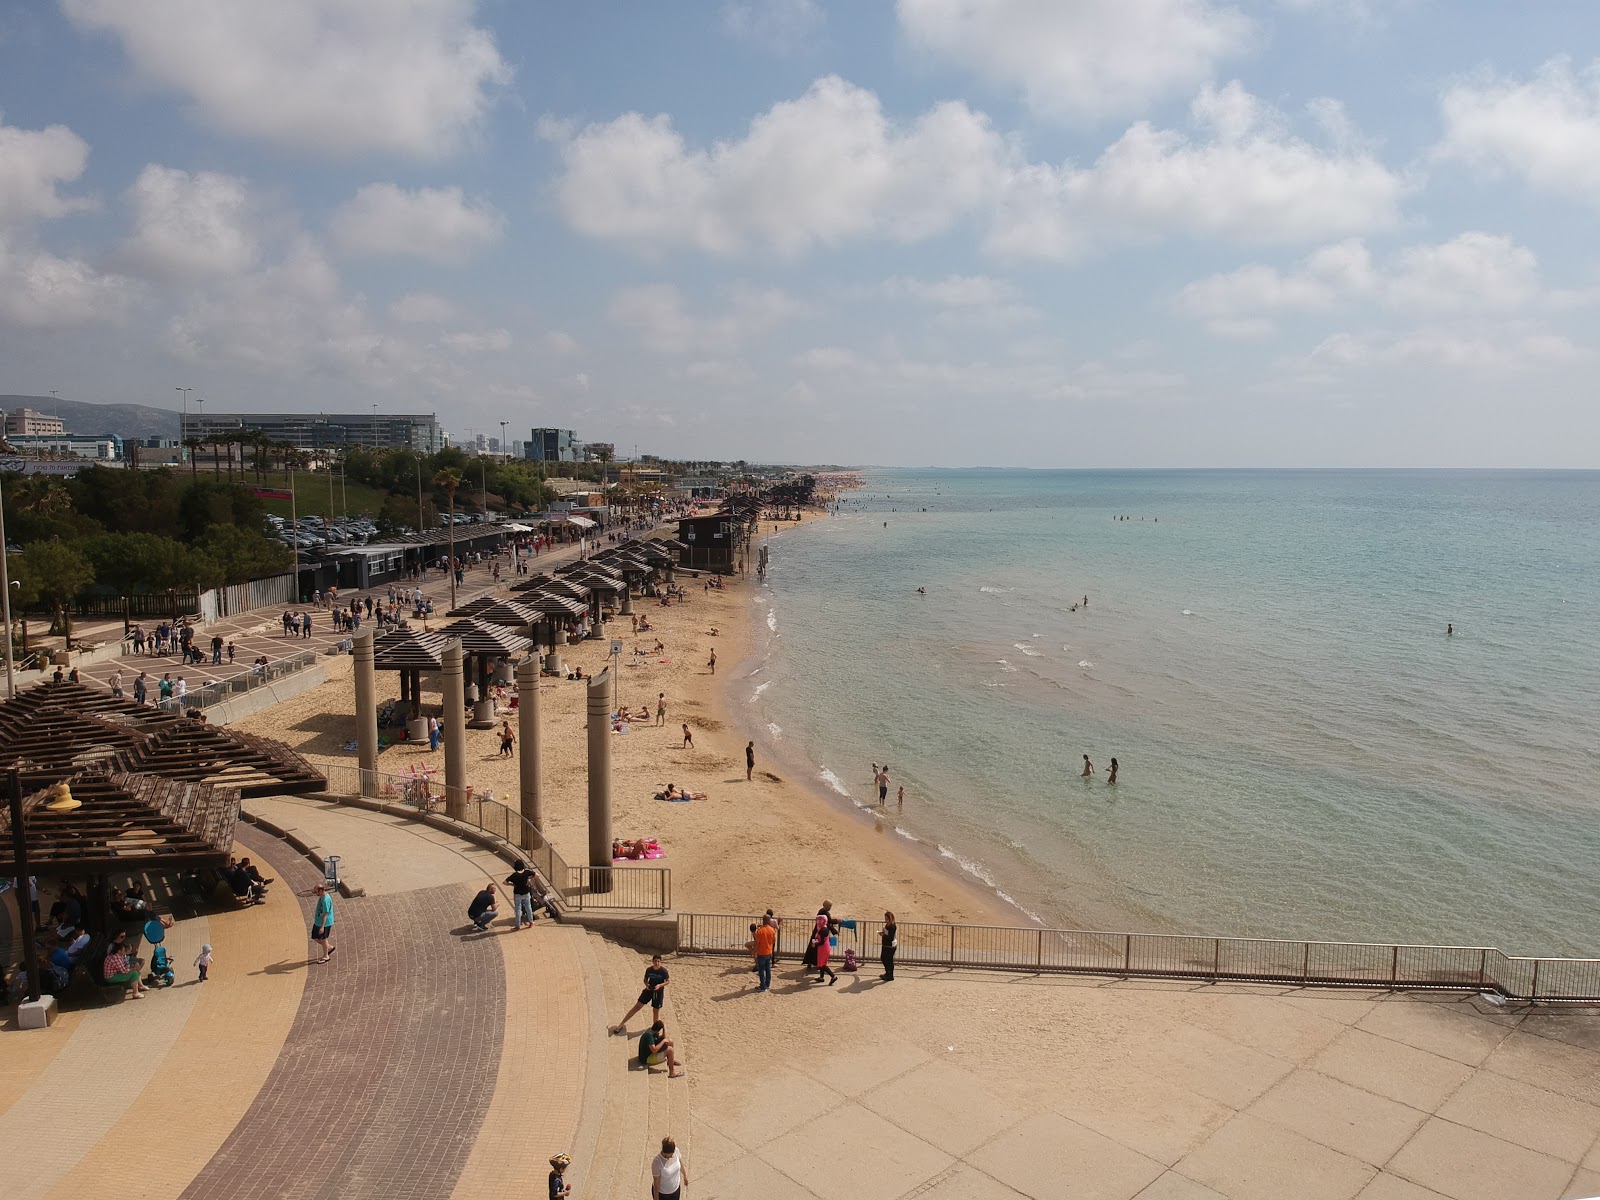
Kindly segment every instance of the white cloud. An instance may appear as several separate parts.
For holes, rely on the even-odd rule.
[[[1065,259],[1084,252],[1097,238],[1142,238],[1177,232],[1249,242],[1292,242],[1393,227],[1399,220],[1398,205],[1407,185],[1367,151],[1343,143],[1323,148],[1293,135],[1284,116],[1249,93],[1236,80],[1220,89],[1205,87],[1190,108],[1195,123],[1207,136],[1200,141],[1138,121],[1089,168],[1031,166],[1019,172],[1007,191],[988,248],[1004,257]],[[1335,110],[1324,101],[1312,112],[1326,129]]]
[[[79,180],[87,164],[89,148],[86,142],[66,126],[52,125],[40,130],[28,130],[0,123],[0,228],[27,224],[42,219],[54,219],[91,206],[92,201],[62,196],[58,191],[59,185]]]
[[[660,353],[726,356],[738,350],[747,341],[765,335],[784,322],[808,311],[805,306],[779,289],[760,289],[741,286],[730,289],[726,312],[718,315],[696,316],[689,311],[681,292],[673,285],[663,284],[623,288],[614,296],[608,314],[614,324],[634,331],[644,345]]]
[[[505,228],[505,220],[490,204],[469,202],[459,187],[406,190],[390,182],[365,185],[332,215],[329,232],[339,249],[353,255],[411,257],[442,264],[458,264],[499,239]]]
[[[1274,317],[1291,313],[1329,311],[1359,300],[1370,300],[1403,315],[1522,312],[1543,298],[1537,260],[1533,252],[1504,236],[1469,231],[1445,243],[1412,246],[1401,250],[1392,266],[1378,269],[1361,239],[1351,239],[1317,250],[1288,272],[1258,263],[1187,284],[1174,298],[1178,310],[1205,321],[1209,329],[1222,336],[1249,337],[1270,333]]]
[[[577,353],[580,349],[579,344],[575,338],[567,332],[559,330],[553,330],[546,333],[542,339],[544,347],[551,353],[561,356],[569,356]]]
[[[0,322],[28,329],[42,330],[75,327],[120,316],[139,293],[132,281],[116,275],[103,273],[82,259],[61,257],[23,242],[13,242],[0,233]]]
[[[991,197],[1002,178],[1006,147],[985,118],[958,102],[940,104],[903,127],[888,120],[875,94],[835,77],[825,77],[796,100],[781,102],[754,120],[744,139],[717,143],[709,150],[690,149],[667,117],[630,114],[573,133],[553,121],[542,122],[542,133],[558,145],[566,168],[556,191],[566,220],[578,232],[650,250],[683,245],[722,255],[758,248],[793,257],[811,248],[878,235],[909,243],[941,233]]]
[[[1416,365],[1464,371],[1508,371],[1556,368],[1589,360],[1593,355],[1563,336],[1537,330],[1511,330],[1489,329],[1470,331],[1428,328],[1397,335],[1337,333],[1324,340],[1310,355],[1310,365],[1337,368],[1361,368],[1406,365]]]
[[[153,85],[188,97],[201,120],[226,132],[297,150],[333,155],[372,152],[428,159],[448,154],[474,129],[489,106],[492,88],[510,81],[511,73],[488,31],[473,24],[475,0],[235,0],[61,0],[66,15],[81,29],[114,35],[141,76]]]
[[[239,178],[212,172],[187,172],[150,163],[143,170],[125,196],[134,213],[134,230],[118,251],[117,259],[135,274],[166,281],[192,281],[212,276],[237,274],[253,267],[260,251],[252,227],[252,203],[246,183]]]
[[[502,328],[477,331],[465,331],[444,335],[440,340],[441,345],[454,352],[464,354],[498,353],[507,351],[513,346],[513,338],[509,331]]]
[[[985,276],[964,276],[952,275],[939,280],[926,280],[898,277],[885,281],[881,288],[882,294],[894,298],[905,298],[934,306],[951,308],[988,307],[1015,302],[1019,291],[1010,283]]]
[[[1448,87],[1439,100],[1446,133],[1435,154],[1492,173],[1512,172],[1537,189],[1571,195],[1600,206],[1600,59],[1575,75],[1567,58],[1549,60],[1529,82],[1489,74]]]
[[[897,10],[901,27],[912,43],[1004,86],[1019,88],[1032,110],[1054,119],[1095,119],[1134,110],[1160,96],[1188,89],[1210,78],[1219,63],[1244,51],[1251,41],[1251,23],[1237,8],[1200,0],[899,0]]]
[[[762,49],[778,53],[790,52],[801,47],[824,26],[825,15],[817,0],[726,0],[721,9],[720,22],[723,31],[732,37]]]
[[[405,295],[392,302],[388,309],[389,315],[396,321],[407,324],[438,324],[451,319],[455,313],[455,306],[451,301],[434,293],[420,292]]]

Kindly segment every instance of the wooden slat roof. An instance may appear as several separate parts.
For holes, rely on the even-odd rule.
[[[44,875],[146,871],[221,865],[231,851],[240,798],[237,789],[138,774],[91,772],[72,777],[67,784],[82,807],[63,813],[47,809],[54,788],[39,789],[23,799],[30,868]],[[9,811],[0,811],[0,865],[12,870]]]
[[[477,657],[508,657],[524,653],[533,645],[530,639],[515,633],[505,627],[470,618],[465,618],[454,622],[440,631],[446,637],[455,637],[461,640],[463,653]]]
[[[305,759],[281,743],[197,721],[182,720],[152,736],[143,747],[117,753],[110,761],[111,771],[151,774],[167,778],[231,787],[245,797],[316,792],[326,789],[326,777]]]
[[[449,617],[468,617],[491,624],[512,628],[522,628],[543,620],[542,614],[520,602],[484,596],[447,613]]]
[[[442,656],[448,639],[436,631],[425,633],[419,630],[393,630],[376,638],[374,644],[375,668],[380,670],[437,669],[442,668]]]
[[[587,605],[577,598],[561,593],[540,591],[526,594],[519,598],[518,603],[539,612],[543,617],[580,617],[587,613]]]

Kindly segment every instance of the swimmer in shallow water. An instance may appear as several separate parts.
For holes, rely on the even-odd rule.
[[[1118,763],[1116,758],[1112,757],[1110,761],[1108,777],[1106,781],[1108,785],[1117,783]]]
[[[1083,757],[1083,769],[1080,777],[1085,778],[1090,778],[1094,773],[1094,768],[1088,755],[1086,753]]]
[[[1447,623],[1447,637],[1453,636],[1453,623]]]

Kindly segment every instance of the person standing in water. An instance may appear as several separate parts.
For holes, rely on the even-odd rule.
[[[1118,762],[1116,758],[1112,757],[1110,761],[1108,777],[1106,781],[1108,785],[1113,785],[1117,782]]]
[[[1094,769],[1087,753],[1083,757],[1083,769],[1080,777],[1085,778],[1090,778],[1094,773]]]
[[[1453,623],[1447,623],[1447,637],[1453,637]]]

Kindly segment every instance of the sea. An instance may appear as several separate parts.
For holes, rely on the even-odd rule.
[[[1464,471],[1043,471],[869,470],[828,519],[757,531],[771,564],[751,599],[762,635],[731,688],[762,734],[763,754],[848,807],[874,805],[873,764],[887,764],[893,784],[879,827],[1013,904],[1019,925],[1496,947],[1518,954],[1600,957],[1600,472]]]

